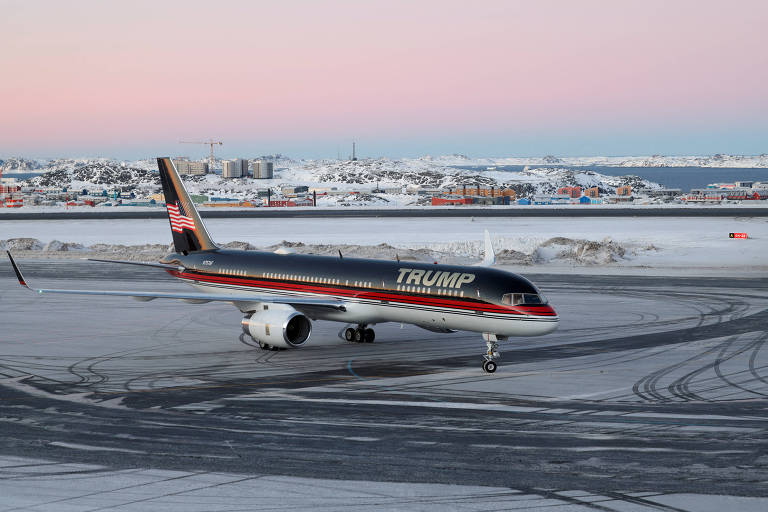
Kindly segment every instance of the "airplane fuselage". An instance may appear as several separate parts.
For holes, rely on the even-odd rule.
[[[501,336],[535,336],[549,333],[557,328],[558,316],[549,304],[504,304],[501,298],[506,294],[541,294],[531,282],[519,275],[494,268],[433,264],[413,262],[218,249],[187,254],[174,253],[167,256],[161,262],[181,266],[184,270],[168,270],[171,274],[207,293],[252,294],[280,296],[330,297],[345,301],[343,310],[305,306],[296,308],[311,318],[361,324],[396,322],[414,324],[432,330],[465,330],[495,334]]]

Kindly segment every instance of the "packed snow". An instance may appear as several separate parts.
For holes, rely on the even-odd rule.
[[[336,255],[340,249],[345,256],[451,263],[474,263],[483,259],[483,230],[489,230],[497,256],[497,264],[545,271],[574,268],[599,270],[622,269],[718,269],[765,272],[768,268],[768,218],[675,217],[645,218],[614,217],[576,218],[351,218],[340,219],[307,218],[237,219],[210,219],[205,222],[215,241],[233,248],[270,250],[286,247],[297,253]],[[156,260],[170,251],[170,233],[167,220],[127,220],[0,221],[0,247],[17,251],[22,258],[71,258],[104,256],[117,259]],[[728,238],[730,232],[745,232],[750,237],[745,240]]]
[[[550,509],[568,511],[594,510],[596,502],[602,510],[696,510],[704,512],[728,510],[755,512],[765,510],[765,498],[696,494],[630,493],[625,496],[609,493],[605,495],[567,489],[552,493],[502,487],[427,483],[358,481],[294,477],[264,474],[254,475],[230,473],[147,469],[119,470],[100,465],[27,458],[4,455],[0,457],[0,494],[6,507],[15,510],[102,510],[106,509],[182,511],[201,510],[386,510],[453,511],[465,510]],[[110,452],[115,449],[92,445],[54,442],[49,445],[73,450]],[[371,438],[359,437],[349,441],[371,441]],[[131,453],[136,450],[118,450]]]

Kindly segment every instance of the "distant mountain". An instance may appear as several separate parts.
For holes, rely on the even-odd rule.
[[[35,171],[41,168],[41,164],[39,161],[16,157],[11,157],[4,160],[0,159],[0,166],[5,174],[9,174],[27,172]]]
[[[449,155],[437,157],[421,157],[420,159],[428,158],[430,162],[451,166],[527,166],[545,166],[554,165],[570,167],[598,166],[615,167],[697,167],[768,168],[768,154],[754,155],[734,155],[717,154],[709,156],[666,156],[662,155],[642,156],[599,156],[577,157],[556,157],[551,155],[542,157],[487,157],[469,158],[459,155]]]
[[[649,157],[623,157],[617,165],[624,167],[689,167],[764,168],[768,167],[768,154],[752,156],[715,154],[711,156],[666,156],[656,155]]]

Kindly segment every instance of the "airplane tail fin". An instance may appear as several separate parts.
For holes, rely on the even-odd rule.
[[[157,157],[159,171],[175,248],[177,252],[185,254],[197,251],[218,249],[210,237],[200,216],[187,192],[179,175],[170,157]]]
[[[484,233],[484,259],[480,262],[474,265],[479,266],[491,266],[495,264],[496,258],[490,234],[487,228]]]

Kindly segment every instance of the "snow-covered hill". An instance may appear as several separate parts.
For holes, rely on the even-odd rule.
[[[498,188],[514,188],[520,197],[530,197],[536,194],[552,194],[561,186],[598,187],[602,194],[615,192],[616,187],[628,184],[636,188],[661,188],[658,184],[633,176],[613,177],[590,171],[557,167],[538,168],[517,172],[459,169],[431,159],[409,159],[397,160],[384,158],[353,161],[325,160],[311,160],[295,161],[283,158],[275,171],[275,178],[268,180],[239,180],[223,179],[220,175],[188,176],[184,180],[190,192],[209,196],[248,199],[255,197],[258,189],[270,188],[276,192],[286,186],[303,185],[353,191],[369,192],[378,187],[388,192],[381,194],[355,197],[347,204],[390,203],[395,206],[412,203],[415,196],[402,194],[404,190],[469,187]],[[29,184],[37,186],[55,186],[76,189],[100,187],[109,189],[117,187],[135,189],[149,193],[160,191],[158,175],[149,161],[121,162],[106,159],[78,160],[51,161],[46,173],[28,180]],[[345,204],[343,198],[332,202]]]
[[[513,188],[522,196],[551,193],[563,186],[599,187],[602,193],[614,193],[616,187],[628,184],[636,188],[661,188],[658,184],[633,176],[607,176],[592,171],[569,169],[562,166],[530,169],[518,172],[460,169],[427,159],[410,159],[396,160],[381,158],[352,161],[323,160],[302,162],[281,172],[281,178],[304,183],[319,183],[341,187],[353,185],[378,185],[382,188],[401,187],[446,188],[475,187]]]
[[[91,188],[95,185],[101,185],[105,188],[112,188],[118,186],[131,186],[137,188],[159,188],[160,184],[159,175],[156,171],[130,166],[126,163],[105,159],[97,159],[95,160],[57,160],[51,163],[44,174],[28,179],[26,183],[36,186],[49,186],[66,187],[72,189]]]

